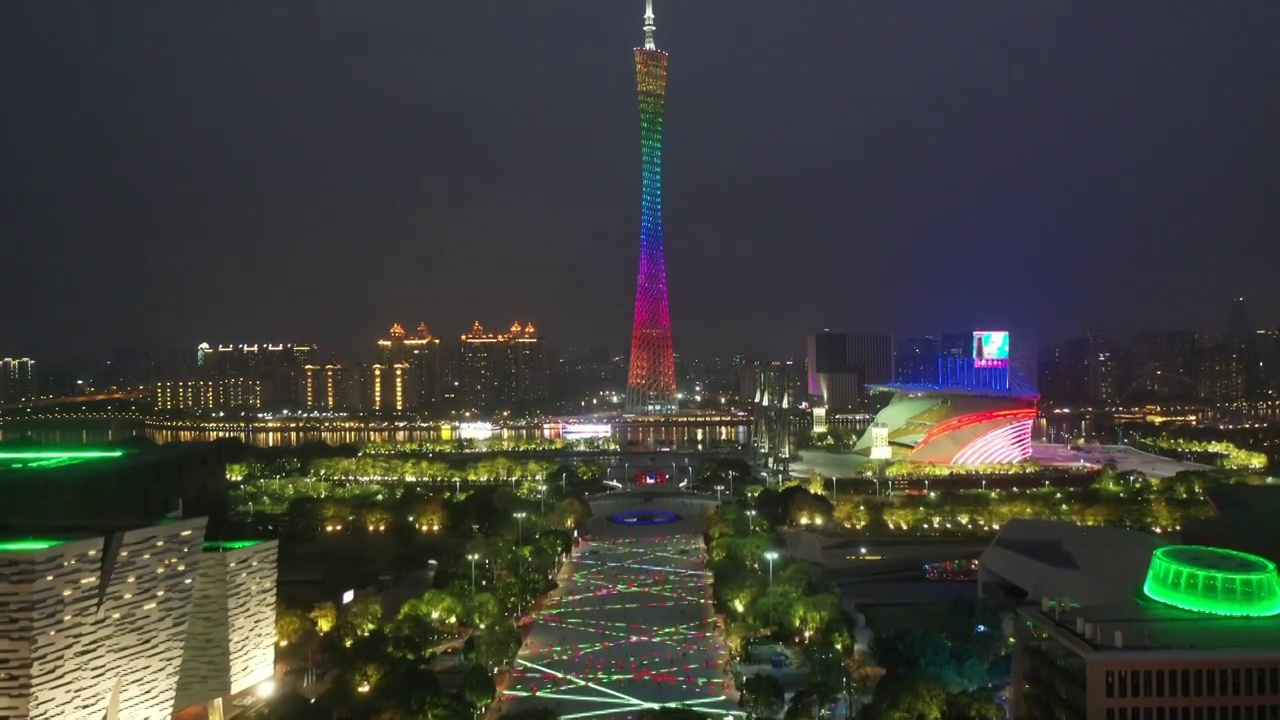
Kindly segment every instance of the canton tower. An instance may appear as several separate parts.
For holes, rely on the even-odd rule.
[[[642,186],[641,208],[640,251],[628,384],[627,407],[628,412],[673,413],[677,407],[673,349],[669,315],[662,219],[662,149],[668,55],[655,46],[653,0],[647,0],[644,21],[645,46],[634,51],[640,117]]]

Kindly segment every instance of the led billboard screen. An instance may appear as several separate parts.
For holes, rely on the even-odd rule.
[[[989,367],[1007,365],[1009,357],[1009,333],[1005,331],[974,331],[973,336],[973,356],[976,367]]]

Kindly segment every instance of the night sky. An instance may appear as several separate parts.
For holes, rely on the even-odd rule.
[[[622,350],[629,334],[638,248],[639,152],[631,48],[642,41],[643,0],[72,2],[12,0],[0,4],[0,288],[5,299],[0,356],[210,342],[305,341],[363,356],[394,320],[455,336],[477,319],[495,328],[532,320],[557,348],[604,342]],[[907,333],[1005,325],[1036,328],[1042,339],[1091,329],[1225,328],[1231,296],[1244,295],[1257,325],[1280,325],[1280,3],[1273,0],[1204,2],[1153,0],[850,2],[846,0],[657,0],[658,45],[671,53],[665,157],[667,259],[676,350],[687,354],[802,350],[801,336],[818,327]]]

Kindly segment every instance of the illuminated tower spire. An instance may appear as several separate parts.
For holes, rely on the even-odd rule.
[[[653,10],[653,0],[646,0],[646,12],[644,18],[645,43],[644,50],[656,50],[656,46],[654,38],[655,24],[655,18]]]
[[[653,37],[654,19],[651,0],[646,0],[645,31],[645,47],[634,50],[641,131],[642,200],[640,238],[641,242],[628,383],[627,409],[631,412],[656,413],[673,413],[677,407],[673,349],[669,314],[662,217],[662,149],[668,55],[656,48]]]

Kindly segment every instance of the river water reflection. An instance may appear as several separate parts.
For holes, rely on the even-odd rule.
[[[106,444],[135,436],[144,436],[157,443],[202,442],[235,437],[249,444],[265,447],[292,446],[319,441],[334,445],[349,443],[392,442],[402,443],[448,440],[460,437],[481,440],[493,438],[520,439],[601,436],[612,436],[622,445],[650,447],[667,446],[677,450],[707,449],[732,443],[746,445],[750,442],[751,425],[669,424],[637,424],[591,426],[588,432],[572,432],[556,426],[536,426],[512,428],[498,428],[478,423],[454,427],[287,429],[223,426],[216,428],[164,427],[140,421],[103,421],[84,425],[60,424],[0,427],[0,440],[28,437],[41,444],[58,445]]]

